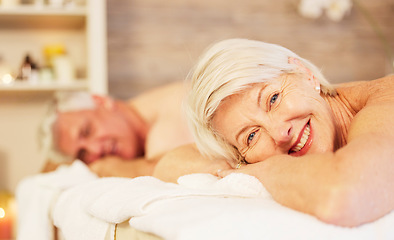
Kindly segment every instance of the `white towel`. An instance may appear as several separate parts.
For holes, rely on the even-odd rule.
[[[79,161],[75,161],[71,166],[62,166],[55,171],[50,173],[40,174],[24,178],[18,185],[16,191],[16,196],[18,208],[18,227],[17,240],[34,239],[46,240],[53,239],[53,229],[51,221],[49,217],[51,208],[59,193],[63,190],[82,183],[97,179],[96,175],[90,172],[86,165]]]
[[[84,210],[81,204],[81,198],[88,190],[89,183],[76,186],[63,192],[62,193],[54,207],[53,214],[53,220],[54,224],[61,232],[65,240],[104,240],[107,232],[111,228],[111,224],[100,219],[92,216]]]
[[[140,216],[145,214],[151,206],[158,202],[177,198],[212,197],[245,197],[256,196],[266,192],[258,180],[250,176],[246,175],[241,179],[236,175],[230,176],[220,180],[212,175],[208,174],[195,174],[186,176],[180,179],[180,185],[176,184],[163,182],[153,177],[139,177],[134,179],[122,178],[103,178],[85,186],[85,190],[86,194],[82,197],[82,203],[87,212],[96,217],[110,223],[119,223],[129,219],[131,217]],[[243,185],[242,190],[233,188],[238,185]],[[201,186],[205,181],[205,188]],[[193,182],[199,184],[193,185]],[[232,184],[227,183],[232,182]]]
[[[215,192],[221,195],[221,194],[226,195],[226,194],[235,196],[244,197],[252,197],[256,196],[265,197],[271,197],[271,196],[262,185],[257,178],[244,174],[240,173],[236,174],[232,174],[223,178],[219,178],[210,174],[200,174],[192,174],[179,177],[177,181],[179,185],[194,189],[198,189],[204,191],[210,190]]]
[[[312,216],[284,207],[263,192],[257,196],[248,198],[222,197],[215,196],[202,198],[177,198],[159,202],[142,216],[130,218],[129,224],[139,230],[153,233],[166,239],[177,240],[215,240],[220,239],[233,240],[246,239],[250,240],[269,239],[282,240],[293,239],[346,240],[350,239],[367,240],[375,239],[386,240],[394,240],[394,211],[378,220],[355,228],[345,228],[324,223]],[[243,186],[254,181],[246,175],[233,176],[232,174],[223,179],[223,183],[219,184],[220,180],[207,183],[205,187],[210,190],[214,185],[226,188],[237,188],[240,192],[244,191]],[[229,180],[230,176],[236,178],[239,184],[235,186],[233,181]],[[203,189],[204,183],[197,188]],[[232,185],[225,186],[225,182]],[[251,188],[248,184],[246,188]]]
[[[356,228],[344,228],[323,223],[312,216],[298,212],[282,206],[275,202],[257,179],[248,175],[237,173],[220,179],[208,174],[196,174],[184,176],[179,179],[179,184],[166,183],[152,177],[139,177],[134,179],[118,178],[105,178],[93,181],[65,191],[60,198],[55,210],[54,219],[59,222],[67,219],[67,228],[62,228],[67,239],[99,240],[107,229],[109,224],[118,223],[130,218],[129,222],[132,227],[145,232],[149,232],[168,240],[197,240],[224,239],[228,240],[249,239],[320,239],[324,240],[335,239],[341,240],[356,239],[373,239],[394,240],[394,212],[376,221]],[[100,232],[96,238],[92,238],[94,231]],[[64,214],[56,214],[58,207]]]
[[[75,240],[79,239],[90,240],[98,240],[103,239],[107,230],[115,224],[128,220],[132,217],[146,215],[155,205],[165,201],[171,201],[175,199],[210,197],[245,197],[256,196],[264,192],[261,184],[252,177],[246,178],[254,184],[247,183],[245,180],[243,186],[250,185],[254,185],[251,188],[245,187],[243,191],[236,191],[231,187],[224,187],[226,181],[236,181],[231,185],[241,184],[235,175],[231,177],[219,180],[218,178],[208,174],[197,174],[186,176],[180,179],[181,184],[176,184],[163,182],[153,177],[146,176],[132,179],[128,178],[103,178],[88,182],[64,191],[59,198],[54,208],[53,217],[55,225],[61,230],[64,237],[68,240]],[[210,189],[206,189],[209,185]]]
[[[385,240],[394,240],[394,217],[393,213],[375,222],[351,229],[326,224],[309,215],[286,208],[267,198],[250,198],[246,199],[232,198],[202,198],[196,199],[189,198],[185,199],[175,199],[171,201],[163,202],[143,216],[131,218],[129,224],[139,230],[153,233],[166,239],[177,240],[215,240],[220,239],[233,240],[246,239],[251,240],[266,239],[285,240],[290,239],[349,240],[347,239],[368,240],[376,239]]]

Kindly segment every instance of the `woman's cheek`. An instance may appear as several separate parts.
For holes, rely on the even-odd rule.
[[[273,154],[269,152],[271,151],[269,147],[263,148],[258,144],[259,145],[255,146],[247,152],[245,159],[248,163],[255,163],[263,161],[268,158],[268,157],[273,155]]]

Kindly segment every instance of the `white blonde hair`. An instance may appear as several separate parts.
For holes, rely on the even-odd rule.
[[[294,63],[289,62],[289,58],[298,59],[314,76],[320,83],[323,94],[335,94],[334,89],[316,66],[289,50],[281,46],[247,39],[229,39],[217,43],[210,47],[200,59],[191,75],[191,89],[185,107],[187,118],[196,142],[198,148],[202,154],[208,157],[219,158],[225,158],[233,167],[242,159],[237,149],[225,141],[211,126],[211,121],[219,105],[224,99],[241,91],[244,90],[252,84],[259,83],[277,78],[284,74],[301,73],[300,68]]]
[[[67,161],[72,160],[72,156],[67,156],[58,150],[54,137],[54,129],[53,129],[59,115],[57,114],[72,111],[78,111],[92,109],[96,109],[96,104],[91,94],[81,91],[76,92],[56,92],[54,98],[49,105],[47,113],[44,118],[39,128],[38,135],[39,140],[40,144],[40,148],[42,153],[45,158],[55,162],[63,162]]]

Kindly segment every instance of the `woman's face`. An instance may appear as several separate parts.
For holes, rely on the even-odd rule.
[[[288,154],[294,156],[300,156],[311,153],[320,153],[334,150],[335,128],[332,113],[328,105],[320,95],[320,91],[315,88],[317,84],[314,80],[309,79],[307,75],[294,75],[282,76],[277,79],[253,85],[241,93],[230,96],[223,101],[217,110],[212,120],[212,125],[215,131],[238,150],[248,163],[253,163],[262,161],[271,156],[279,154]]]
[[[93,110],[87,110],[71,112],[59,113],[58,118],[54,127],[54,134],[59,150],[67,155],[75,157],[82,160],[87,163],[91,163],[100,158],[108,155],[112,155],[127,159],[131,159],[139,155],[143,149],[143,145],[139,141],[134,128],[130,124],[120,113],[113,109],[107,109],[100,106]]]

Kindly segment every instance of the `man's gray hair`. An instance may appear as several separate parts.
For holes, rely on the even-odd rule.
[[[53,129],[58,117],[58,113],[61,113],[73,111],[78,111],[92,109],[96,108],[96,104],[91,94],[87,92],[83,91],[57,92],[54,94],[54,98],[49,105],[47,112],[39,128],[38,135],[40,145],[40,149],[44,157],[48,160],[56,162],[63,162],[73,160],[75,160],[71,158],[74,156],[67,156],[59,151],[54,138],[54,134]]]

